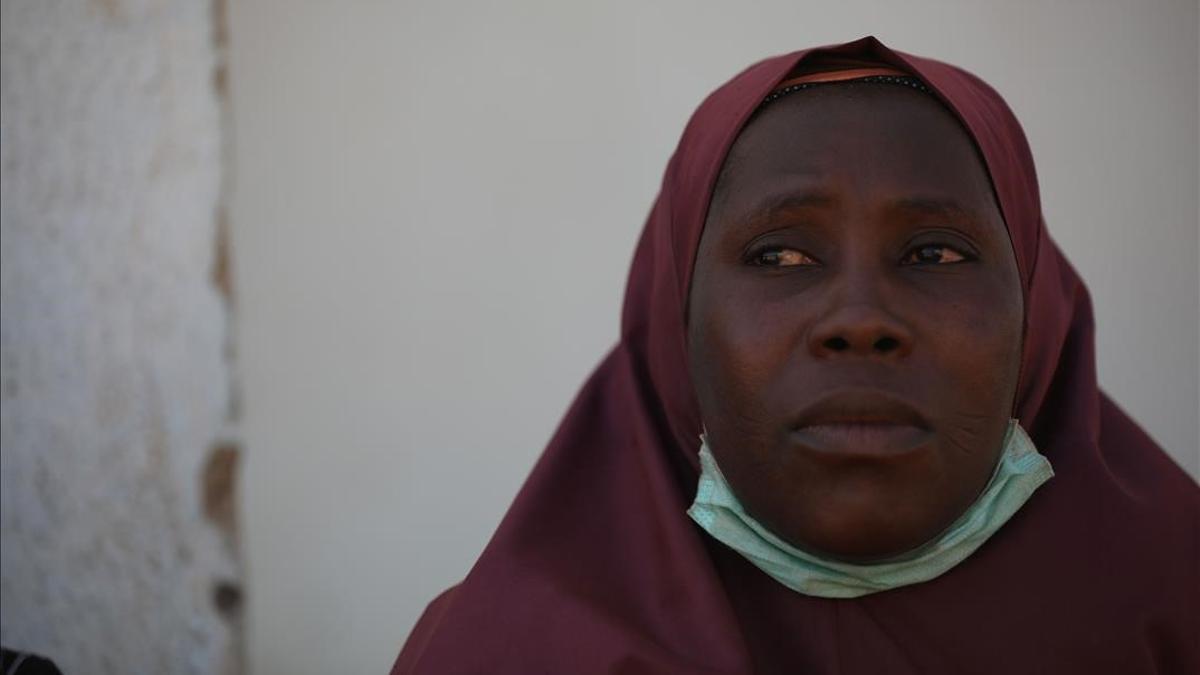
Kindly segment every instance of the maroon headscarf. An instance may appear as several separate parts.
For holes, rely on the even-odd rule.
[[[645,226],[629,275],[620,341],[586,383],[484,552],[464,581],[433,600],[405,644],[392,672],[400,673],[870,673],[1200,673],[1200,489],[1096,385],[1092,310],[1085,286],[1044,229],[1033,161],[1022,130],[1001,97],[981,80],[954,66],[893,51],[871,37],[842,45],[797,52],[757,63],[711,94],[694,114],[667,168],[661,191]],[[969,558],[935,580],[852,599],[812,598],[787,589],[698,528],[685,514],[697,489],[700,420],[687,365],[684,307],[709,200],[724,157],[754,109],[777,84],[807,64],[840,62],[892,66],[921,79],[953,111],[973,137],[986,164],[1016,253],[1025,299],[1025,339],[1015,413],[1057,475],[1038,490],[1017,514]]]

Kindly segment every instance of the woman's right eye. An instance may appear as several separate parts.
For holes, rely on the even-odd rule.
[[[820,263],[804,252],[791,248],[776,246],[771,246],[758,249],[752,252],[748,259],[750,263],[757,266],[770,267],[814,266]]]

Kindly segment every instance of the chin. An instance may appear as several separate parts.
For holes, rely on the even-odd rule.
[[[918,542],[901,544],[889,543],[882,545],[877,541],[865,541],[857,540],[845,541],[838,540],[825,542],[825,547],[812,550],[803,546],[798,547],[825,558],[835,559],[841,561],[862,564],[882,562],[901,557],[919,547],[923,541],[913,540]]]
[[[857,514],[843,511],[830,521],[804,523],[784,535],[785,539],[798,548],[822,557],[857,563],[880,562],[900,557],[918,548],[938,535],[940,528],[916,523],[897,523],[894,515],[876,512],[868,514]]]

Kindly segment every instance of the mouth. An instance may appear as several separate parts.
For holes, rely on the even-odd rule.
[[[800,412],[790,434],[794,442],[817,453],[843,457],[887,458],[907,454],[922,448],[932,440],[933,434],[930,423],[917,409],[900,399],[876,390],[855,389],[839,391],[824,397]]]

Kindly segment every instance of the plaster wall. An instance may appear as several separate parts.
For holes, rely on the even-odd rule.
[[[63,0],[4,0],[0,7],[0,44],[3,53],[0,110],[2,281],[0,452],[0,640],[6,646],[49,655],[67,673],[240,673],[240,577],[232,491],[238,459],[231,413],[233,380],[228,351],[229,309],[221,232],[222,155],[219,22],[211,3],[186,0],[112,0],[86,3]]]

